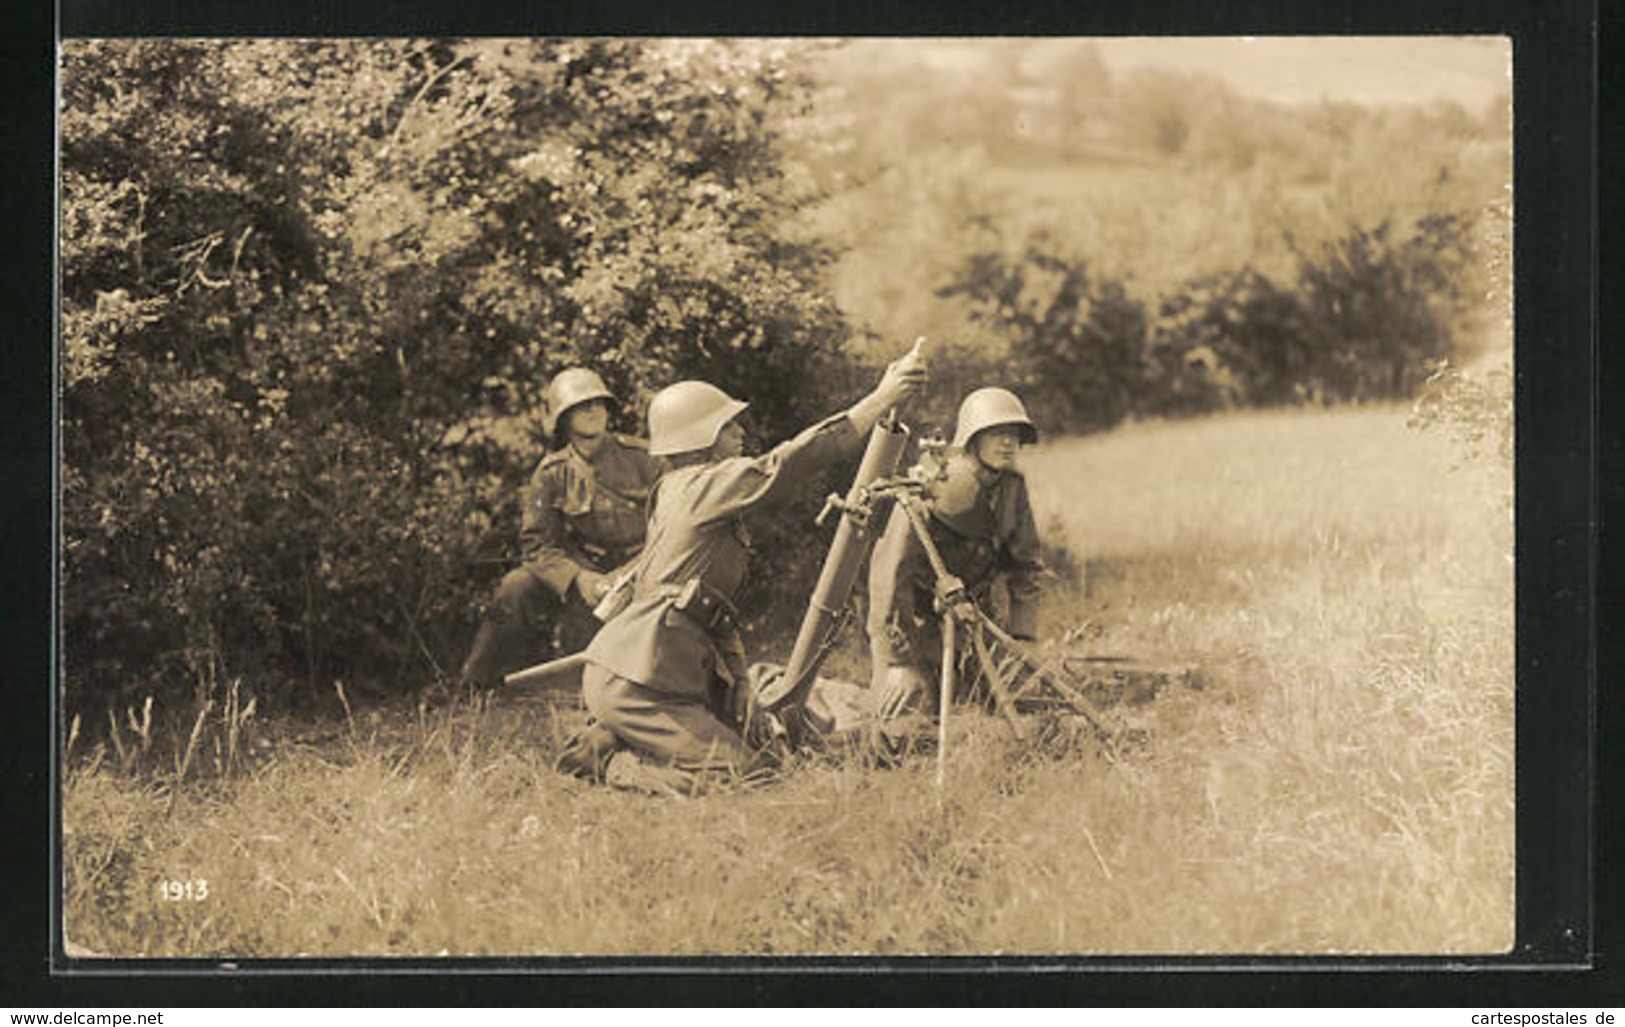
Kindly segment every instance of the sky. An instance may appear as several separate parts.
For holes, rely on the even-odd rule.
[[[1213,75],[1245,96],[1285,103],[1313,103],[1324,99],[1364,104],[1403,104],[1453,100],[1474,114],[1482,114],[1488,104],[1511,94],[1511,42],[1506,36],[1350,37],[1099,37],[1088,40],[1113,76],[1151,66]],[[973,68],[992,54],[988,41],[975,39],[899,39],[912,58],[934,65]],[[1026,41],[1035,56],[1065,61],[1081,39],[1043,38]]]
[[[1112,73],[1149,65],[1170,66],[1217,75],[1240,92],[1263,99],[1290,103],[1328,99],[1377,104],[1454,100],[1476,114],[1502,91],[1510,95],[1510,40],[1505,37],[1275,37],[1099,39],[1095,46]]]

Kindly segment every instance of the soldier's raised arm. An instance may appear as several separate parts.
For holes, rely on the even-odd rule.
[[[717,463],[691,498],[693,519],[704,524],[778,502],[788,491],[827,464],[856,453],[862,441],[884,413],[921,391],[927,380],[926,365],[917,348],[888,366],[874,389],[845,410],[823,419],[759,457],[745,458],[738,454],[742,435],[735,420],[746,405],[703,383],[679,383],[658,395],[649,412],[652,439],[657,447],[662,437],[678,435],[675,427],[685,416],[690,424],[696,420],[693,409],[702,406],[701,430],[692,431],[692,438],[711,437],[711,452]]]

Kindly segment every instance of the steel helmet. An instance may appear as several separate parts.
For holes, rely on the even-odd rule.
[[[598,374],[589,369],[576,367],[563,370],[553,377],[547,389],[543,429],[551,437],[569,410],[584,403],[601,399],[613,403],[614,397]]]
[[[667,387],[656,394],[647,410],[650,440],[649,453],[653,456],[665,456],[708,448],[715,441],[723,427],[747,407],[748,403],[734,399],[717,387],[701,381],[682,381]]]
[[[1001,426],[1016,425],[1021,427],[1023,443],[1037,442],[1038,432],[1019,398],[1006,389],[989,387],[976,390],[963,400],[959,410],[952,447],[965,448],[976,434],[984,430]]]

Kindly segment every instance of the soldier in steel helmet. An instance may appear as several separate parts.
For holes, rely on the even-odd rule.
[[[1018,397],[1003,388],[983,388],[970,393],[962,402],[943,476],[927,497],[929,533],[946,566],[983,610],[998,615],[1012,635],[1029,640],[1035,635],[1042,566],[1039,540],[1025,479],[1015,465],[1020,446],[1037,441],[1037,430]],[[924,550],[902,509],[894,509],[871,557],[867,625],[878,710],[886,718],[910,710],[931,711],[937,691],[928,685],[938,677],[942,656],[941,615],[935,608],[935,577]],[[995,602],[996,588],[1002,584],[1005,602]]]
[[[603,625],[587,650],[582,693],[595,722],[569,746],[559,764],[567,771],[625,786],[686,792],[709,780],[749,774],[770,762],[758,745],[748,706],[749,688],[734,602],[745,580],[751,541],[746,518],[769,510],[827,466],[855,456],[883,412],[923,387],[926,368],[916,352],[889,365],[877,388],[847,410],[819,422],[760,457],[742,455],[743,431],[736,418],[748,405],[701,381],[682,381],[658,393],[649,407],[650,452],[669,462],[653,496],[647,549],[634,565],[626,606]],[[616,768],[635,770],[633,781]]]
[[[606,591],[613,575],[640,551],[645,537],[646,503],[658,471],[645,441],[608,431],[612,395],[598,374],[583,367],[561,370],[548,385],[543,426],[556,447],[539,463],[523,495],[521,523],[522,565],[503,577],[462,669],[461,678],[466,687],[495,687],[505,674],[548,658],[556,632],[558,649],[571,653],[585,647],[598,625],[591,612]]]

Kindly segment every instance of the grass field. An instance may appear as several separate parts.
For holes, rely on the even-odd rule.
[[[1026,750],[995,721],[958,717],[943,790],[928,758],[885,771],[856,760],[809,763],[778,785],[748,793],[668,801],[584,786],[550,772],[551,752],[571,716],[540,706],[465,704],[442,710],[355,709],[353,720],[324,728],[262,725],[270,747],[244,771],[171,785],[173,774],[116,774],[112,754],[76,751],[63,791],[65,923],[73,943],[110,956],[852,954],[1496,953],[1513,942],[1513,623],[1509,468],[1486,459],[1466,462],[1450,440],[1406,428],[1404,411],[1369,409],[1132,426],[1106,436],[1057,442],[1028,453],[1026,464],[1048,541],[1062,543],[1083,572],[1078,587],[1059,586],[1045,613],[1050,635],[1083,625],[1097,650],[1188,659],[1201,665],[1203,688],[1166,693],[1153,704],[1150,741],[1111,758],[1086,747],[1056,757]],[[207,881],[207,895],[170,899],[162,882]]]

